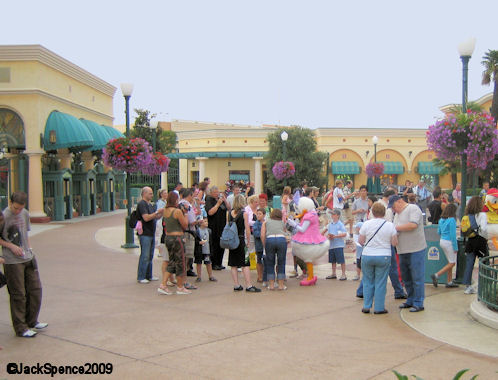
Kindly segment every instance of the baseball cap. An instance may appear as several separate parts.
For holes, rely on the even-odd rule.
[[[392,208],[393,204],[397,201],[401,199],[402,199],[402,197],[398,195],[393,195],[389,197],[388,206],[388,208]]]

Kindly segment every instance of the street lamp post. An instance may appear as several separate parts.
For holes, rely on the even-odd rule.
[[[281,134],[280,136],[283,144],[282,150],[283,156],[283,161],[286,161],[286,142],[288,139],[288,133],[284,130]],[[284,188],[286,185],[286,180],[284,177]]]
[[[458,49],[462,63],[462,111],[464,114],[467,112],[468,76],[468,64],[474,50],[475,46],[475,38],[471,38],[458,45]],[[461,183],[461,199],[460,211],[461,216],[465,212],[466,202],[467,174],[467,154],[464,152],[462,152],[461,163],[461,176],[462,174]],[[464,135],[467,136],[467,130]]]
[[[377,150],[378,138],[377,136],[373,136],[372,140],[374,147],[374,163],[377,163]],[[379,192],[380,194],[380,178],[377,176],[375,176],[374,183],[374,192],[378,194]]]
[[[152,136],[153,154],[157,153],[156,152],[156,132],[158,125],[159,121],[156,119],[152,120],[151,120],[149,124],[150,124],[149,127],[152,131]],[[153,190],[154,198],[156,197],[156,193],[157,189],[156,184],[156,177],[158,176],[154,176],[153,183]]]
[[[134,238],[133,229],[129,227],[129,221],[131,213],[131,204],[130,181],[130,174],[126,171],[126,179],[125,190],[127,198],[127,216],[125,220],[125,231],[126,239],[125,244],[120,247],[125,248],[139,248],[134,242]],[[126,137],[129,138],[130,136],[129,109],[129,100],[133,91],[133,83],[122,83],[121,86],[122,93],[125,99],[126,125]]]

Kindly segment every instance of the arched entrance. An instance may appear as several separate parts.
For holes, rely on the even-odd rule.
[[[25,149],[25,135],[24,124],[21,118],[17,113],[10,109],[0,107],[0,208],[5,208],[8,204],[9,195],[12,191],[17,190],[28,192],[28,159],[23,153]]]

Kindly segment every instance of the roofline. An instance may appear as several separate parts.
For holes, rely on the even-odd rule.
[[[41,45],[0,45],[0,62],[7,61],[37,61],[67,75],[109,96],[113,97],[117,88],[87,71],[49,50]]]

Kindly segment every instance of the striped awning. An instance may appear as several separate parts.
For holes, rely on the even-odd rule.
[[[401,162],[394,161],[390,162],[383,161],[384,167],[384,174],[403,174],[404,172],[404,168]]]
[[[440,171],[444,168],[440,166],[436,166],[433,162],[429,161],[430,162],[424,162],[420,161],[422,162],[418,162],[418,173],[424,175],[424,174],[429,175],[439,175]]]
[[[332,172],[334,175],[343,174],[359,174],[360,172],[360,167],[358,163],[353,161],[335,161],[337,162],[332,162]]]

